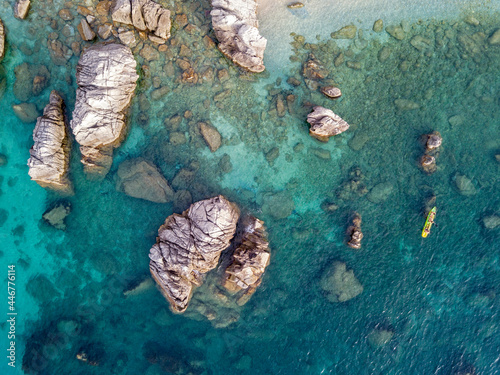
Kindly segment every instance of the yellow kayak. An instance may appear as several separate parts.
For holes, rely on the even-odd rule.
[[[434,219],[436,215],[437,208],[435,207],[434,206],[428,214],[422,233],[422,237],[426,238],[430,232],[431,227],[434,222]]]

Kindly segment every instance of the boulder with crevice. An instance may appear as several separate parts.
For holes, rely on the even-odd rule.
[[[231,262],[225,271],[224,280],[224,286],[229,292],[236,293],[243,291],[243,295],[238,300],[240,304],[244,304],[255,291],[262,281],[262,277],[270,260],[270,253],[266,230],[263,221],[251,216],[247,216],[242,220],[243,231],[239,240],[239,245],[235,250],[232,256]]]
[[[143,159],[139,158],[127,160],[121,163],[117,172],[117,177],[116,190],[124,193],[132,197],[146,200],[158,203],[164,203],[171,202],[174,197],[174,192],[163,175],[158,170],[156,166]]]
[[[180,313],[184,312],[188,306],[194,286],[200,286],[203,282],[203,275],[214,268],[218,263],[221,252],[228,247],[235,232],[240,213],[239,208],[224,197],[221,195],[197,202],[181,215],[175,214],[169,216],[159,230],[157,242],[150,250],[150,272],[170,304],[173,311]]]
[[[136,87],[136,82],[139,77],[136,71],[136,61],[129,47],[119,44],[96,44],[83,52],[78,63],[76,76],[78,87],[76,95],[76,100],[71,127],[76,140],[79,144],[85,171],[90,175],[97,177],[104,177],[108,172],[112,163],[112,157],[113,149],[119,146],[125,136],[126,124],[126,114]]]
[[[166,40],[170,37],[171,22],[170,17],[170,11],[164,8],[159,4],[151,0],[114,0],[110,9],[112,20],[116,22],[134,26],[138,31],[147,31],[159,38]]]
[[[340,134],[349,128],[349,124],[339,116],[330,110],[320,106],[315,106],[312,113],[308,114],[307,121],[311,126],[309,132],[311,136],[323,142],[328,142],[329,137]]]
[[[225,55],[238,65],[252,72],[261,72],[265,70],[263,62],[263,57],[267,42],[265,38],[261,36],[258,29],[257,12],[257,0],[213,0],[211,13],[213,29],[219,42],[218,48]]]
[[[67,127],[67,121],[64,111],[64,103],[62,98],[56,91],[52,91],[50,97],[50,103],[45,107],[43,116],[39,117],[33,133],[34,144],[30,151],[30,157],[28,161],[29,170],[29,174],[32,180],[36,181],[40,186],[52,189],[64,194],[72,194],[73,190],[72,185],[68,177],[70,153],[70,145]]]

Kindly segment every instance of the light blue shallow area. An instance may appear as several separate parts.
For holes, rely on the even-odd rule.
[[[73,205],[64,231],[54,229],[42,221],[44,211],[62,199],[29,180],[27,164],[34,123],[24,124],[14,115],[11,105],[20,101],[13,96],[14,68],[25,61],[45,64],[51,72],[51,83],[40,96],[28,99],[42,109],[52,88],[62,92],[70,115],[74,105],[76,56],[66,66],[54,66],[43,48],[27,57],[17,46],[22,43],[33,44],[23,21],[13,19],[10,7],[0,9],[7,31],[8,50],[2,64],[7,74],[7,88],[0,102],[0,153],[7,156],[8,164],[0,167],[0,210],[1,278],[7,284],[7,265],[16,264],[16,370],[9,368],[4,355],[0,361],[1,374],[251,374],[463,374],[475,367],[475,374],[499,374],[500,322],[500,227],[487,229],[482,219],[500,214],[499,163],[494,156],[500,154],[500,46],[489,45],[486,40],[500,24],[498,14],[477,14],[482,23],[478,30],[459,19],[442,23],[442,33],[473,35],[483,33],[480,53],[469,57],[457,43],[426,54],[411,47],[408,36],[402,43],[390,38],[384,42],[367,40],[366,47],[352,46],[353,56],[346,52],[347,60],[362,62],[362,70],[335,65],[332,45],[323,39],[310,49],[327,67],[344,94],[336,103],[302,85],[296,88],[284,82],[291,76],[301,77],[303,61],[309,58],[308,46],[299,49],[278,83],[263,74],[251,84],[242,81],[226,61],[233,83],[245,93],[245,106],[237,105],[234,97],[221,108],[211,105],[206,119],[218,128],[226,142],[214,153],[194,143],[173,147],[162,121],[190,109],[209,96],[205,85],[185,88],[192,100],[183,102],[173,93],[151,103],[149,111],[140,110],[139,95],[151,91],[144,76],[133,102],[128,139],[115,151],[114,166],[103,181],[88,181],[83,173],[78,148],[73,142],[71,173],[76,195],[65,199]],[[203,317],[173,314],[159,291],[152,287],[136,295],[124,296],[124,292],[149,276],[148,250],[156,240],[157,229],[174,210],[173,203],[159,204],[131,198],[115,190],[116,167],[125,159],[141,156],[157,164],[170,183],[180,169],[196,167],[195,179],[188,188],[196,201],[220,193],[266,222],[272,255],[262,284],[250,301],[238,311],[239,320],[220,329]],[[335,260],[345,261],[364,287],[362,295],[344,303],[330,303],[320,286],[321,277]],[[309,101],[329,107],[351,124],[351,129],[323,144],[309,137],[305,117],[310,110]],[[361,168],[368,191],[380,183],[389,183],[393,190],[383,202],[373,203],[364,195],[340,199],[341,191],[349,191],[349,174],[353,167]],[[417,163],[424,151],[420,136],[436,130],[444,137],[436,173],[427,176]],[[284,190],[291,195],[295,209],[286,219],[276,219],[263,208],[266,194]],[[362,215],[363,247],[355,251],[346,246],[346,230],[354,210]],[[274,112],[276,95],[273,90],[296,95],[295,112],[278,119]],[[426,201],[436,195],[437,223],[427,240],[421,237]],[[438,20],[413,24],[409,34],[440,35]],[[390,341],[379,348],[369,344],[368,336],[376,328],[394,332]],[[462,195],[456,184],[457,176],[466,176],[476,189],[474,195]],[[399,111],[393,102],[400,97],[419,103],[419,110]],[[94,367],[75,358],[82,349],[100,361]],[[232,171],[221,174],[218,162],[225,153],[231,157]],[[383,65],[376,57],[383,46],[391,49],[392,55]],[[7,319],[0,320],[3,354],[7,344]],[[320,208],[324,201],[338,204],[339,210],[329,213]],[[276,146],[280,155],[269,164],[265,155]],[[329,160],[316,157],[317,149],[331,152]],[[8,305],[4,287],[1,313],[6,316]],[[145,126],[138,117],[147,111],[150,120]],[[448,119],[459,114],[463,122],[457,125]],[[183,119],[184,134],[195,137]],[[38,28],[48,35],[52,30],[45,26]],[[356,147],[356,137],[366,139]],[[406,60],[411,68],[402,70]]]

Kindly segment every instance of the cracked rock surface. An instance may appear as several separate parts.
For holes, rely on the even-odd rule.
[[[319,140],[324,142],[328,141],[329,137],[340,134],[349,128],[349,124],[340,117],[330,110],[320,106],[315,106],[312,113],[308,114],[307,121],[311,125],[310,130],[310,135]]]
[[[150,0],[114,0],[111,9],[111,14],[113,22],[119,22],[124,24],[133,25],[137,30],[144,31],[148,31],[160,38],[167,40],[170,36],[171,23],[170,16],[170,11],[164,8],[159,4]]]
[[[264,226],[264,222],[252,216],[246,216],[242,224],[244,228],[240,241],[240,244],[233,253],[231,264],[226,268],[224,288],[232,292],[238,292],[244,290],[247,294],[251,295],[260,284],[266,267],[268,266],[270,258],[269,245],[267,238],[267,234]]]
[[[211,13],[213,29],[219,42],[218,48],[235,63],[252,72],[261,72],[265,70],[263,62],[263,57],[267,42],[265,38],[261,36],[258,29],[257,12],[257,4],[256,0],[213,0]]]
[[[150,249],[150,270],[153,277],[160,287],[163,294],[169,301],[173,310],[180,313],[185,311],[189,303],[194,286],[201,286],[203,274],[204,274],[217,266],[221,252],[228,247],[235,232],[240,213],[239,208],[220,194],[219,196],[204,200],[195,203],[181,215],[176,214],[170,215],[159,229],[157,243]]]
[[[29,173],[31,179],[37,182],[40,186],[50,188],[65,194],[72,194],[73,190],[72,185],[67,176],[69,165],[70,147],[67,130],[63,99],[56,91],[52,91],[50,95],[50,101],[44,110],[43,116],[38,118],[33,134],[34,144],[30,151],[30,158],[28,159]]]
[[[96,44],[83,52],[78,63],[76,76],[78,87],[76,95],[76,100],[71,127],[76,140],[80,145],[82,156],[81,160],[87,173],[102,177],[106,175],[111,165],[113,148],[118,147],[125,135],[126,121],[126,111],[130,103],[139,77],[136,71],[136,62],[129,47],[119,44]]]

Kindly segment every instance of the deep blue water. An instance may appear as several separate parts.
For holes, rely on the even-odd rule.
[[[75,374],[419,374],[500,373],[499,303],[500,267],[500,228],[486,229],[483,218],[500,214],[499,174],[500,134],[500,46],[488,44],[488,38],[500,25],[499,14],[477,12],[478,27],[457,20],[426,20],[407,26],[405,39],[379,38],[370,31],[341,47],[331,39],[294,41],[291,62],[278,74],[245,75],[214,48],[203,45],[204,32],[213,37],[204,2],[167,4],[202,30],[191,34],[174,24],[168,50],[149,63],[134,49],[142,74],[131,108],[129,137],[115,153],[114,165],[104,181],[88,181],[83,173],[77,145],[73,143],[71,173],[76,195],[65,199],[45,190],[29,179],[27,163],[35,123],[22,123],[10,106],[21,102],[14,94],[15,68],[24,62],[46,65],[51,79],[40,95],[27,98],[41,110],[48,101],[50,90],[57,89],[65,98],[69,117],[74,106],[76,55],[63,65],[54,65],[45,46],[53,30],[47,17],[57,19],[56,31],[60,33],[66,23],[76,25],[81,17],[71,8],[76,19],[66,22],[55,16],[62,3],[34,4],[27,21],[14,20],[9,3],[0,9],[7,31],[7,53],[2,63],[6,76],[6,88],[1,100],[0,151],[9,161],[0,168],[0,227],[2,278],[7,285],[7,265],[16,265],[16,370],[9,368],[5,356],[1,359],[2,373]],[[122,160],[141,156],[156,164],[170,183],[181,169],[192,171],[194,178],[173,188],[189,190],[194,201],[221,193],[267,223],[272,257],[261,286],[246,305],[235,310],[213,305],[217,317],[212,323],[195,311],[208,292],[214,275],[194,294],[192,307],[183,315],[173,315],[161,293],[153,287],[133,296],[122,294],[149,276],[148,253],[166,216],[186,208],[134,199],[114,190],[116,169]],[[321,277],[336,259],[346,263],[364,287],[363,293],[344,303],[330,303],[320,285]],[[351,129],[323,144],[309,137],[305,119],[313,104],[330,108],[351,124]],[[341,87],[344,96],[335,103],[305,85],[301,68],[312,52],[330,73],[324,81]],[[199,74],[213,68],[214,78],[192,86],[180,82],[177,64],[180,43],[191,48],[190,60]],[[435,174],[426,175],[417,164],[424,151],[421,136],[437,129],[443,137]],[[384,201],[375,203],[348,189],[352,168],[360,168],[367,191],[382,182],[393,188]],[[41,220],[45,210],[61,200],[72,203],[65,231],[52,228]],[[223,147],[211,154],[196,129],[199,121],[210,121],[223,136]],[[362,215],[364,236],[361,250],[347,248],[345,233],[354,210]],[[278,220],[266,207],[266,196],[284,191],[290,196],[281,205],[293,204],[293,214]],[[429,238],[421,238],[426,202],[435,195],[438,214]],[[385,345],[375,348],[367,340],[372,330],[387,329],[394,335]],[[463,195],[456,186],[457,176],[466,176],[474,186],[474,195]],[[276,115],[276,100],[293,95],[284,118]],[[409,43],[416,34],[428,39],[431,47],[420,52]],[[399,110],[393,101],[404,98],[419,104],[419,109]],[[98,367],[81,362],[75,357],[82,349],[99,362]],[[168,86],[170,93],[155,101],[151,96],[154,88]],[[173,132],[185,134],[186,144],[173,145],[170,141]],[[8,323],[2,317],[2,351],[7,344]],[[330,214],[320,208],[325,200],[340,207]],[[392,52],[384,63],[377,57],[384,46]],[[1,315],[7,317],[7,293],[4,287]],[[220,81],[216,72],[226,69],[230,79]],[[294,76],[301,84],[296,87],[285,81]],[[176,130],[172,125],[174,116],[183,117]],[[222,157],[231,161],[232,168],[223,168]],[[70,37],[59,35],[58,40],[68,45]],[[341,53],[346,62],[336,64]],[[461,124],[449,120],[459,115]],[[227,90],[225,99],[215,96]]]

